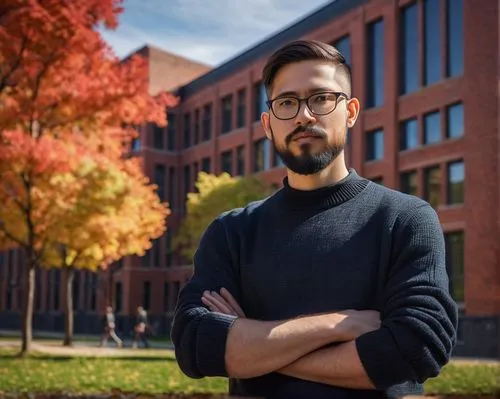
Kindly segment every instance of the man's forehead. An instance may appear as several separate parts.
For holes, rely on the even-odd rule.
[[[309,61],[302,61],[304,62],[295,63],[284,66],[276,75],[272,87],[272,93],[273,97],[286,93],[299,95],[303,95],[324,90],[339,91],[343,90],[339,82],[340,78],[335,65],[327,62]]]

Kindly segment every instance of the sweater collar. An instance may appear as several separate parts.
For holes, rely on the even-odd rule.
[[[358,194],[365,189],[370,181],[359,176],[353,168],[350,168],[346,177],[334,184],[316,189],[312,190],[301,190],[290,187],[287,176],[283,180],[283,189],[282,191],[285,202],[292,207],[307,207],[330,208],[345,202],[353,198]]]

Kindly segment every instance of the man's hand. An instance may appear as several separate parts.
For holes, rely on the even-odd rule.
[[[366,333],[376,330],[380,328],[380,316],[379,312],[370,310],[344,310],[346,311],[331,312],[337,314],[338,320],[335,327],[343,341],[351,341]],[[246,317],[244,312],[230,292],[226,289],[222,288],[220,294],[214,291],[206,291],[203,293],[202,302],[212,311],[240,317]]]
[[[214,291],[205,291],[202,297],[202,301],[211,311],[241,317],[246,317],[244,312],[237,302],[228,290],[222,287],[220,295]]]

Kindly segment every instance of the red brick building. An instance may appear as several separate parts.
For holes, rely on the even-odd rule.
[[[283,43],[300,38],[317,39],[334,44],[344,53],[353,70],[353,93],[362,103],[361,116],[349,135],[347,154],[349,164],[360,174],[387,186],[423,197],[437,209],[446,239],[452,293],[460,305],[462,314],[456,353],[462,355],[495,356],[500,354],[500,136],[498,128],[498,71],[500,26],[498,1],[452,0],[336,0],[205,74],[202,66],[187,67],[180,58],[177,71],[166,61],[151,68],[153,85],[174,91],[181,97],[181,104],[169,114],[170,124],[164,129],[145,125],[138,141],[133,144],[133,154],[144,158],[146,172],[160,188],[160,195],[171,204],[172,213],[167,234],[157,241],[146,257],[126,259],[96,281],[90,276],[80,283],[80,297],[87,297],[78,313],[87,321],[90,309],[102,310],[106,296],[110,294],[125,324],[137,305],[144,305],[166,333],[171,312],[179,289],[190,276],[191,267],[171,251],[171,241],[183,216],[185,194],[192,190],[197,172],[203,170],[218,174],[224,170],[236,175],[256,173],[264,179],[280,185],[285,172],[261,126],[259,116],[265,105],[265,95],[261,82],[261,72],[268,56]],[[0,278],[0,309],[6,310],[5,271]],[[89,293],[86,283],[102,288],[95,299]],[[187,71],[200,76],[185,76]],[[40,287],[49,287],[45,280]]]

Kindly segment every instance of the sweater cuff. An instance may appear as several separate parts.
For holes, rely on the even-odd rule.
[[[202,375],[209,376],[220,376],[227,377],[227,374],[225,361],[226,343],[229,330],[237,317],[214,312],[205,315],[201,321],[198,327],[196,343],[197,353],[197,366]]]
[[[376,388],[383,391],[389,387],[413,379],[408,375],[412,373],[408,369],[408,363],[401,353],[389,330],[382,327],[381,329],[362,335],[356,339],[356,346],[360,360],[368,376]]]

